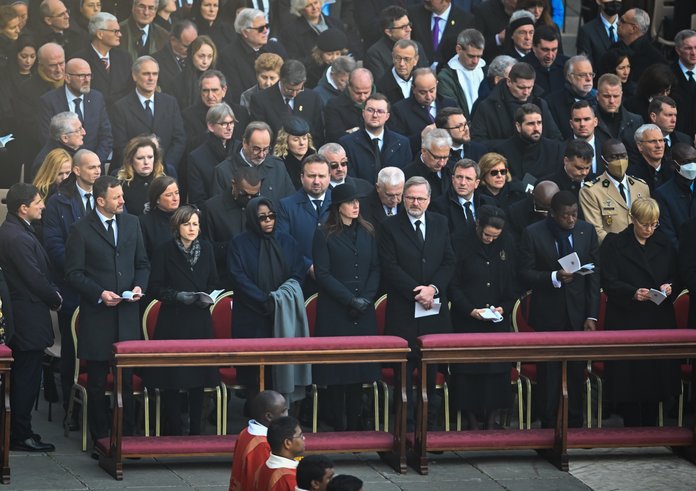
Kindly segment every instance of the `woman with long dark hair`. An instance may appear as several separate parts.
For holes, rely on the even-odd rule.
[[[316,231],[313,242],[313,255],[315,275],[318,286],[318,299],[315,336],[367,336],[378,334],[373,303],[379,287],[379,265],[377,244],[373,226],[360,216],[360,204],[356,190],[352,184],[342,184],[332,189],[332,200],[328,220]],[[372,383],[379,375],[377,364],[352,364],[348,365],[314,365],[313,380],[320,385],[326,385],[329,396],[334,429],[338,431],[362,430],[360,418],[362,407],[361,389],[363,383]]]

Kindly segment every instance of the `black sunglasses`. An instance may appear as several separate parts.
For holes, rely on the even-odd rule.
[[[257,31],[259,33],[263,33],[265,30],[269,29],[269,24],[265,24],[257,27],[249,27],[248,29]]]
[[[268,221],[273,221],[277,218],[275,213],[270,213],[266,215],[259,215],[258,214],[257,219],[260,223]]]
[[[333,162],[330,164],[330,168],[333,170],[337,169],[340,165],[342,167],[346,167],[348,166],[348,162],[347,161],[345,162]]]
[[[497,170],[499,169],[494,169],[489,172],[490,175],[494,177],[499,176],[497,175],[506,176],[508,172],[508,170],[507,169],[503,169]]]

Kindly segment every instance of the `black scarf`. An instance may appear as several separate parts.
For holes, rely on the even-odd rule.
[[[289,278],[289,269],[284,261],[282,251],[275,237],[275,230],[270,233],[266,233],[262,232],[261,227],[257,218],[259,205],[265,205],[269,208],[270,212],[275,213],[272,202],[268,198],[258,197],[251,200],[246,208],[246,228],[260,239],[259,244],[258,267],[256,274],[256,284],[263,292],[270,292],[276,290],[283,282]]]
[[[190,267],[193,268],[199,259],[201,251],[200,243],[198,238],[194,239],[190,246],[187,250],[178,236],[175,240],[176,245],[183,255]]]
[[[573,230],[567,230],[563,229],[556,223],[552,217],[548,216],[546,219],[546,224],[555,240],[558,246],[559,252],[559,258],[565,257],[573,252],[573,247],[571,244],[570,240]]]

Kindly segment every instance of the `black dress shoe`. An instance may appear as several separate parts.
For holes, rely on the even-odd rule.
[[[97,460],[99,460],[99,458],[101,454],[97,449],[96,445],[92,450],[90,455],[92,459]]]
[[[22,441],[15,441],[11,442],[10,449],[14,451],[37,452],[51,452],[55,450],[55,446],[53,444],[37,441],[32,436]]]
[[[74,417],[69,421],[68,422],[67,417],[65,417],[63,421],[64,428],[67,426],[68,431],[76,431],[80,429],[79,421],[75,418]]]
[[[40,442],[42,441],[42,439],[41,435],[37,433],[33,433],[32,436],[32,437],[35,441]]]

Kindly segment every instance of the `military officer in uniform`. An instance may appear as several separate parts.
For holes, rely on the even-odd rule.
[[[631,222],[629,214],[631,203],[639,197],[650,197],[648,185],[641,179],[627,175],[626,171],[628,167],[628,156],[625,146],[619,139],[609,139],[602,145],[601,158],[605,165],[605,171],[593,180],[585,183],[579,194],[580,205],[586,221],[595,226],[600,243],[608,233],[617,233],[623,231]]]

